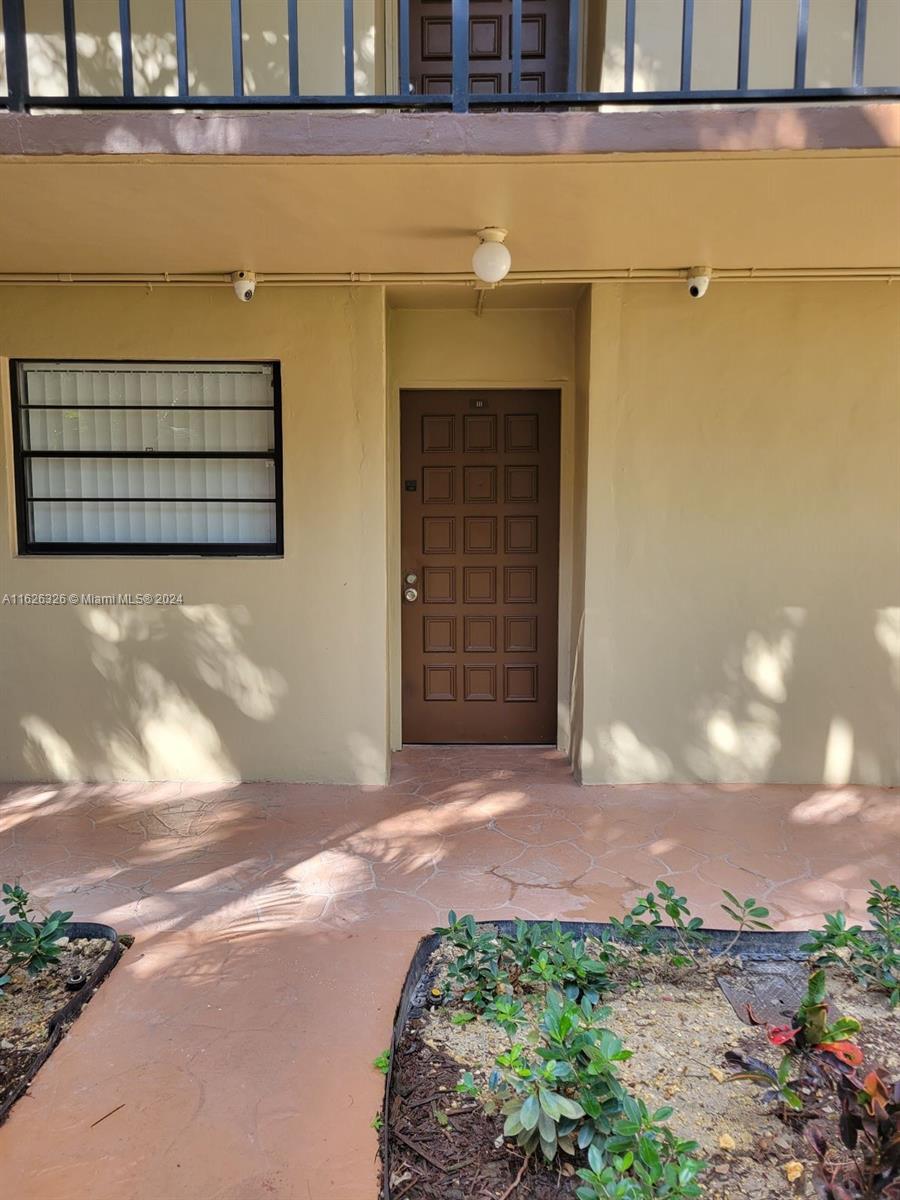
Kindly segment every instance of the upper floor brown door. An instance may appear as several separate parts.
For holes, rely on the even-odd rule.
[[[557,734],[557,640],[559,508],[559,394],[546,391],[453,391],[404,391],[401,401],[401,473],[402,616],[403,740],[408,743],[555,743]]]
[[[523,0],[521,92],[537,94],[567,90],[569,0]],[[478,96],[512,92],[512,0],[470,0],[469,15],[470,92]],[[410,69],[413,91],[422,94],[449,94],[452,90],[452,29],[450,0],[410,0]]]

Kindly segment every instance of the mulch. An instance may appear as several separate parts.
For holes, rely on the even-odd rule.
[[[24,1095],[37,1072],[67,1032],[69,1027],[114,965],[131,939],[122,942],[108,926],[91,923],[73,923],[68,926],[71,937],[60,959],[33,978],[20,968],[11,968],[12,979],[0,1000],[0,1125],[4,1122],[14,1104]],[[85,984],[73,993],[66,989],[66,979],[76,975],[85,977]]]
[[[461,1071],[460,1064],[421,1040],[419,1033],[420,1019],[410,1020],[395,1054],[389,1122],[391,1176],[390,1189],[391,1200],[561,1200],[575,1195],[576,1178],[562,1174],[557,1166],[526,1158],[518,1148],[502,1139],[503,1116],[487,1116],[480,1104],[455,1092]]]

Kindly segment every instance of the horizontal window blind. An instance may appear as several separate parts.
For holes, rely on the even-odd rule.
[[[17,479],[19,487],[20,548],[27,552],[84,551],[135,553],[281,553],[279,401],[277,371],[272,364],[145,364],[24,362],[17,364]]]

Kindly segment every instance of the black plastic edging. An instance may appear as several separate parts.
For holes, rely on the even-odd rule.
[[[62,1007],[49,1018],[47,1040],[41,1050],[36,1053],[24,1077],[0,1105],[0,1126],[5,1121],[12,1107],[25,1091],[41,1067],[63,1036],[67,1024],[73,1020],[92,997],[96,989],[110,972],[124,950],[116,930],[105,924],[90,922],[72,922],[63,927],[69,939],[107,940],[113,944],[97,965],[80,990]],[[16,922],[0,923],[0,932],[12,929]]]
[[[414,953],[403,984],[394,1019],[388,1069],[385,1079],[381,1137],[382,1181],[381,1200],[392,1200],[390,1181],[391,1175],[389,1113],[395,1055],[408,1020],[412,997],[422,980],[425,966],[441,942],[440,935],[432,934],[420,940]],[[808,932],[748,932],[740,934],[735,942],[735,931],[704,929],[702,933],[706,939],[706,948],[720,951],[734,941],[733,954],[749,962],[799,960],[807,958],[799,947],[809,938]],[[561,928],[579,938],[589,936],[599,938],[613,935],[613,927],[607,923],[570,921],[559,921]],[[504,933],[514,933],[515,921],[478,921],[478,927],[489,927]],[[669,926],[660,930],[664,942],[675,943],[674,933]],[[530,921],[526,924],[544,924],[548,922]]]

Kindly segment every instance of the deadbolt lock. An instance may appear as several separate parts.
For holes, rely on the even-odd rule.
[[[414,585],[417,581],[417,575],[412,572],[406,574],[405,578],[405,582],[409,585]]]

